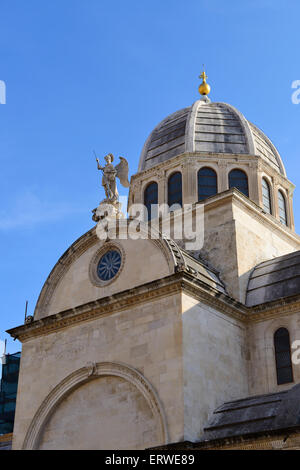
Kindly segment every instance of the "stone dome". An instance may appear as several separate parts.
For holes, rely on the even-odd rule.
[[[262,131],[249,121],[234,107],[225,103],[213,103],[203,97],[191,106],[178,111],[170,115],[155,127],[146,141],[140,158],[139,171],[144,171],[185,152],[191,153],[234,154],[255,155],[260,157],[274,169],[286,177],[284,165],[277,150],[270,140]]]

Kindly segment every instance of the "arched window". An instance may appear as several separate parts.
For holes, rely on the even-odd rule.
[[[262,178],[262,197],[263,207],[266,212],[270,214],[272,213],[271,198],[271,193],[270,186],[268,182],[265,178]]]
[[[156,207],[152,207],[152,205],[157,205],[158,203],[158,184],[155,182],[151,182],[153,183],[148,184],[144,192],[144,204],[147,210],[147,216],[148,220],[157,216],[157,212]]]
[[[275,354],[277,377],[277,385],[293,382],[293,372],[291,358],[290,340],[289,331],[285,328],[279,328],[274,335],[274,340]]]
[[[198,201],[201,201],[207,198],[216,194],[217,194],[217,177],[216,173],[213,169],[206,167],[202,168],[198,171]]]
[[[172,174],[169,178],[168,183],[168,203],[169,207],[170,207],[175,204],[182,206],[182,176],[180,172],[177,172]]]
[[[245,172],[241,170],[235,169],[236,170],[232,170],[229,174],[229,188],[231,188],[235,187],[245,195],[249,198],[248,182],[248,178]]]
[[[280,222],[285,225],[287,225],[287,218],[286,203],[285,198],[282,192],[282,191],[279,190],[278,193],[278,200],[279,214]]]

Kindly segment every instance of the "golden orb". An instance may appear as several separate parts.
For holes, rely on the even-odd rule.
[[[201,95],[207,95],[209,94],[211,89],[209,85],[208,85],[206,81],[207,77],[207,76],[204,70],[203,71],[199,78],[203,79],[202,80],[202,83],[200,85],[198,90]]]
[[[207,95],[209,94],[211,89],[209,85],[205,82],[204,81],[201,85],[200,83],[199,89],[198,89],[200,94],[203,95]]]

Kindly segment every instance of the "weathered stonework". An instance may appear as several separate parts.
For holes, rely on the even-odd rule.
[[[211,104],[206,100],[169,116],[149,135],[142,153],[139,173],[131,178],[129,205],[143,203],[145,189],[150,182],[158,183],[158,203],[165,204],[168,199],[168,179],[176,170],[182,173],[182,204],[190,204],[189,223],[197,212],[203,214],[203,237],[199,237],[199,245],[192,252],[185,249],[185,240],[172,240],[172,236],[155,239],[99,239],[95,227],[75,242],[58,261],[45,283],[36,306],[33,320],[8,332],[23,343],[13,443],[13,449],[139,449],[148,448],[189,449],[264,449],[299,448],[299,436],[295,425],[288,435],[284,429],[265,429],[253,435],[231,435],[205,442],[206,433],[214,433],[220,416],[226,421],[226,412],[242,418],[236,410],[248,408],[252,412],[263,399],[267,417],[272,400],[268,394],[275,394],[276,407],[289,389],[296,403],[298,390],[290,387],[300,382],[300,366],[293,365],[293,383],[277,385],[274,343],[274,333],[281,326],[289,330],[291,342],[300,338],[300,288],[293,284],[292,295],[281,298],[274,296],[269,302],[249,301],[249,285],[259,264],[300,250],[300,238],[294,231],[292,200],[294,186],[288,180],[279,154],[269,139],[234,108],[224,103]],[[207,166],[216,171],[218,193],[198,204],[197,172]],[[116,249],[121,255],[120,268],[115,276],[104,282],[97,277],[98,261],[110,249]],[[242,169],[248,176],[249,198],[234,188],[229,190],[228,176],[231,169]],[[272,216],[263,209],[262,177],[270,183]],[[287,225],[281,224],[277,190],[281,190],[286,202]],[[183,213],[179,210],[172,214],[174,226],[178,226]],[[119,233],[125,234],[130,220],[120,220]],[[284,283],[299,278],[297,269],[292,279],[286,274]],[[162,230],[168,224],[165,213],[161,224]],[[140,230],[149,231],[144,225]]]

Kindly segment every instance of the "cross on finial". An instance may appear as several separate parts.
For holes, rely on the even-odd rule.
[[[204,63],[203,66],[203,71],[199,77],[200,78],[202,79],[205,84],[206,82],[206,80],[208,77],[205,72]]]
[[[204,70],[199,77],[200,78],[203,80],[203,83],[206,83],[206,80],[208,77],[205,72]]]
[[[207,84],[206,79],[208,78],[206,74],[204,68],[204,64],[203,66],[203,71],[199,77],[200,78],[202,79],[202,82],[199,87],[199,93],[202,95],[208,95],[210,91],[210,86]]]

